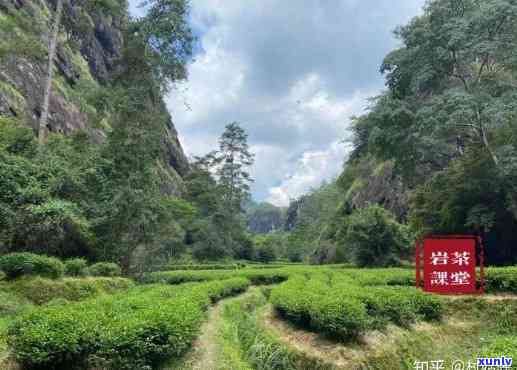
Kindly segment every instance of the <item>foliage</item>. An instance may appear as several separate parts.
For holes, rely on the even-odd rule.
[[[342,194],[335,180],[329,183],[323,183],[318,189],[312,189],[309,193],[290,203],[286,217],[285,230],[290,232],[287,238],[287,243],[282,253],[283,257],[289,257],[294,261],[300,261],[311,257],[317,263],[336,263],[344,261],[334,257],[327,257],[327,251],[319,252],[329,246],[334,249],[335,224],[338,218],[338,205],[342,203]],[[321,257],[317,254],[325,254]]]
[[[31,11],[39,12],[39,8],[33,7],[29,10],[27,6],[20,9],[16,9],[15,5],[11,3],[4,3],[2,9],[2,17],[0,20],[0,33],[1,37],[0,46],[0,61],[3,62],[16,56],[20,57],[24,57],[34,61],[42,61],[45,56],[46,49],[41,42],[40,36],[45,27],[41,16],[33,17]]]
[[[371,100],[368,112],[354,119],[352,125],[354,149],[339,180],[346,198],[355,192],[354,187],[375,174],[375,168],[366,168],[369,163],[379,164],[389,160],[394,166],[394,179],[400,178],[400,186],[385,192],[370,185],[365,193],[371,199],[389,208],[390,203],[399,202],[414,189],[410,203],[403,201],[401,212],[396,212],[403,222],[408,214],[414,233],[422,235],[428,233],[472,233],[482,235],[486,241],[489,263],[508,264],[515,262],[513,247],[516,242],[513,230],[516,226],[517,214],[517,191],[515,187],[516,151],[515,118],[517,114],[516,95],[516,65],[515,40],[517,8],[512,2],[504,0],[474,1],[433,0],[427,3],[422,14],[397,30],[395,35],[401,40],[401,46],[387,55],[380,69],[386,78],[387,91]],[[335,218],[337,224],[347,223],[338,214]],[[383,193],[381,200],[375,197]]]
[[[62,262],[56,258],[33,254],[24,252],[26,253],[12,253],[4,255],[0,257],[0,270],[2,270],[9,279],[17,278],[26,275],[34,275],[47,277],[55,279],[61,277],[64,271],[64,266]]]
[[[202,264],[180,265],[170,265],[164,266],[164,271],[185,270],[233,270],[241,268],[238,264],[232,263],[227,264]]]
[[[88,264],[86,260],[82,258],[72,258],[74,259],[69,259],[64,261],[65,269],[65,274],[68,276],[75,276],[75,277],[84,275],[86,271],[87,265]]]
[[[273,261],[277,258],[277,250],[281,248],[280,242],[282,242],[282,236],[274,234],[258,235],[254,237],[254,244],[255,254],[254,259],[259,262],[265,263],[269,263]]]
[[[317,331],[323,332],[343,340],[355,339],[360,333],[368,329],[384,327],[389,321],[398,325],[406,325],[412,322],[417,318],[428,320],[435,320],[441,317],[443,309],[438,299],[412,288],[400,287],[370,287],[366,289],[344,274],[328,272],[324,273],[315,273],[308,276],[298,275],[291,278],[286,282],[272,289],[270,298],[273,305],[281,315],[288,319]]]
[[[228,364],[226,368],[245,370],[253,368],[265,370],[279,369],[288,370],[301,369],[328,370],[335,368],[311,356],[306,355],[299,351],[294,350],[266,330],[261,322],[266,301],[264,295],[259,291],[255,290],[250,294],[236,300],[224,304],[222,316],[224,326],[222,327],[223,356]]]
[[[253,162],[253,155],[248,151],[247,135],[237,122],[227,125],[220,139],[219,149],[197,159],[190,174],[186,176],[187,193],[186,198],[200,210],[201,218],[187,228],[187,244],[191,245],[192,253],[197,260],[212,260],[230,257],[245,259],[251,259],[253,255],[251,242],[245,231],[243,203],[249,199],[249,184],[253,181],[250,177],[247,169]]]
[[[404,231],[404,226],[398,223],[390,213],[381,207],[376,205],[355,211],[347,220],[346,229],[343,243],[344,243],[350,254],[353,262],[362,267],[367,266],[387,266],[397,264],[400,257],[407,256],[409,251],[410,245],[407,235]]]
[[[283,209],[266,202],[260,203],[252,203],[246,207],[246,216],[248,228],[250,232],[264,234],[271,232],[280,231],[284,229],[285,221],[285,213]]]
[[[270,244],[266,244],[261,246],[256,250],[256,260],[263,263],[268,263],[274,261],[276,258],[276,254],[274,246]]]
[[[159,164],[163,157],[162,139],[170,118],[164,107],[160,89],[163,76],[169,83],[166,70],[168,61],[163,60],[162,72],[155,70],[156,66],[146,53],[142,53],[148,46],[143,33],[128,32],[123,57],[124,65],[114,82],[111,106],[112,124],[113,130],[109,133],[106,147],[103,153],[110,165],[107,169],[106,180],[99,194],[102,218],[98,224],[96,232],[101,235],[100,242],[104,260],[117,260],[125,273],[135,266],[134,257],[140,247],[142,253],[160,250],[159,243],[169,244],[170,240],[163,240],[172,229],[178,229],[171,208],[184,213],[191,213],[184,203],[178,202],[163,194],[159,174]],[[164,9],[164,17],[175,17],[180,14],[170,14]],[[170,42],[162,39],[170,29],[161,35],[156,35],[164,42]],[[157,27],[152,32],[161,32]],[[173,26],[160,23],[164,27]]]
[[[134,284],[131,280],[123,278],[106,278],[102,277],[92,278],[66,278],[57,280],[38,277],[33,278],[23,278],[7,282],[0,285],[0,290],[14,296],[17,296],[28,302],[38,305],[46,304],[51,301],[59,302],[57,300],[73,301],[77,301],[98,296],[105,294],[112,294],[124,291],[134,286]]]
[[[130,31],[137,38],[136,42],[144,46],[139,50],[143,51],[143,57],[162,90],[168,90],[170,83],[186,79],[187,73],[185,66],[192,56],[192,47],[194,40],[190,26],[187,21],[188,15],[188,2],[184,0],[144,0],[141,5],[148,7],[145,17],[133,20]]]
[[[253,154],[249,152],[246,133],[237,122],[232,122],[226,126],[224,131],[219,140],[219,150],[208,154],[205,160],[210,168],[215,168],[219,187],[220,187],[224,205],[225,212],[242,212],[242,203],[249,198],[249,184],[253,181],[250,176],[247,170],[253,163]]]
[[[294,271],[277,267],[265,270],[252,268],[227,271],[220,270],[198,271],[170,271],[146,273],[141,277],[140,282],[147,284],[163,283],[164,284],[182,284],[186,282],[196,282],[217,280],[221,280],[238,277],[247,279],[253,284],[271,284],[280,282],[286,280]]]
[[[87,216],[92,214],[92,204],[99,176],[93,171],[97,158],[98,151],[93,147],[85,145],[84,137],[78,135],[68,138],[56,135],[51,137],[47,145],[38,151],[31,131],[14,123],[0,125],[0,129],[6,136],[1,135],[0,152],[1,161],[0,200],[3,210],[0,214],[0,223],[3,227],[0,237],[0,242],[5,249],[13,251],[21,249],[62,256],[91,255],[94,238],[91,227],[91,223]]]
[[[501,181],[496,168],[485,153],[470,152],[450,165],[446,170],[434,174],[427,182],[416,189],[412,196],[411,203],[410,221],[413,229],[426,233],[467,233],[476,232],[483,235],[487,246],[486,255],[488,264],[511,263],[517,261],[513,248],[517,239],[512,231],[517,227],[517,222],[507,208],[506,197],[506,188]]]
[[[211,301],[240,292],[248,286],[249,282],[244,279],[232,279],[199,284],[189,284],[178,287],[153,286],[133,289],[127,293],[97,298],[63,306],[51,306],[32,311],[18,319],[9,330],[9,342],[18,361],[26,366],[60,366],[85,364],[121,369],[142,369],[152,367],[169,356],[179,356],[188,349],[198,332],[206,310]]]
[[[491,267],[486,270],[486,274],[485,278],[486,284],[486,291],[495,293],[496,292],[510,292],[514,293],[517,292],[517,267],[511,267],[495,268]]]
[[[122,273],[120,266],[118,264],[110,262],[98,262],[88,267],[87,271],[88,275],[95,276],[100,276],[111,277],[120,276]]]
[[[207,220],[201,220],[196,222],[191,229],[192,253],[195,258],[200,261],[207,260],[216,260],[228,256],[228,250],[224,248],[224,243],[215,225]]]
[[[22,312],[30,306],[30,302],[22,297],[16,295],[2,289],[0,292],[0,314],[4,317],[10,315],[14,315],[18,314]]]

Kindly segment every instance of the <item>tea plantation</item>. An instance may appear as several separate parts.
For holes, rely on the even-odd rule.
[[[446,358],[458,355],[474,357],[479,353],[509,355],[516,354],[517,305],[513,294],[517,293],[517,268],[490,268],[487,272],[487,298],[472,297],[452,298],[427,294],[414,288],[414,270],[401,268],[381,269],[356,269],[338,265],[320,266],[290,265],[265,268],[259,265],[241,266],[232,265],[226,270],[219,265],[203,270],[196,264],[192,269],[150,272],[131,279],[108,275],[118,275],[112,266],[83,266],[77,261],[62,269],[61,261],[34,259],[29,255],[3,257],[0,263],[5,275],[0,284],[0,307],[3,317],[0,327],[2,369],[193,369],[203,365],[186,361],[199,345],[195,340],[206,331],[209,311],[214,331],[212,339],[216,354],[209,366],[218,369],[332,369],[336,368],[379,369],[412,368],[414,361],[436,355],[443,348],[430,333],[435,332],[462,348],[441,353]],[[291,343],[290,331],[320,341],[342,353],[363,351],[359,360],[353,362],[318,355],[318,342]],[[367,339],[373,335],[389,338],[373,350]],[[14,267],[22,259],[25,270],[17,271]],[[486,337],[481,343],[478,334],[482,326]],[[454,329],[461,318],[460,331]],[[217,303],[215,311],[209,308]]]

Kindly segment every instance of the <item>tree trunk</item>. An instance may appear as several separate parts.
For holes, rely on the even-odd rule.
[[[129,249],[126,254],[121,257],[120,263],[122,272],[124,276],[127,276],[129,274],[131,267],[131,259],[132,249]]]
[[[510,187],[510,189],[507,194],[508,203],[508,209],[513,216],[516,221],[517,221],[517,198],[516,193],[512,187]]]
[[[485,129],[482,126],[481,128],[481,135],[483,143],[488,152],[492,159],[496,167],[499,167],[499,161],[497,156],[492,149],[488,141],[488,140]]]
[[[43,101],[41,109],[41,114],[38,133],[38,141],[41,146],[45,142],[47,130],[47,125],[50,97],[53,78],[53,62],[55,58],[57,42],[61,20],[61,17],[63,5],[63,0],[58,0],[54,21],[49,39],[48,60],[47,73],[44,92]]]

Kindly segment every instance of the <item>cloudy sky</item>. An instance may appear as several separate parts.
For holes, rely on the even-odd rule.
[[[350,117],[363,112],[368,98],[377,95],[383,88],[383,80],[378,71],[384,55],[398,45],[392,33],[396,26],[405,23],[421,11],[425,0],[191,0],[191,24],[198,37],[195,59],[189,67],[189,81],[177,87],[166,100],[187,155],[202,155],[217,147],[217,140],[227,122],[238,121],[247,130],[252,151],[257,155],[252,171],[255,181],[252,189],[255,200],[265,200],[284,207],[289,201],[339,173],[349,147],[341,142],[347,138]],[[130,0],[131,9],[134,14],[143,11],[135,7],[139,0]]]

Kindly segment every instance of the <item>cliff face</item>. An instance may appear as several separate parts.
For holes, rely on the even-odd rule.
[[[105,127],[97,122],[91,122],[88,112],[95,108],[87,105],[81,95],[88,91],[86,87],[98,84],[106,84],[116,70],[123,45],[123,27],[127,19],[127,5],[124,0],[112,0],[111,3],[119,6],[122,11],[117,12],[91,5],[90,0],[67,0],[63,12],[63,26],[60,33],[56,57],[54,61],[55,75],[50,101],[48,128],[50,132],[69,134],[78,130],[84,130],[90,133],[93,139],[98,142],[103,140]],[[15,117],[36,129],[40,116],[46,72],[46,52],[47,38],[55,7],[56,0],[0,0],[0,44],[0,115]],[[177,193],[182,189],[181,178],[188,170],[188,163],[178,138],[172,119],[169,119],[163,140],[166,150],[164,161],[164,178],[168,183],[164,184],[164,192]]]
[[[407,188],[400,177],[395,174],[393,163],[389,161],[379,163],[366,161],[360,169],[359,174],[346,193],[345,199],[353,209],[359,208],[363,208],[371,204],[378,204],[391,211],[400,220],[405,218],[408,210],[409,192]]]

